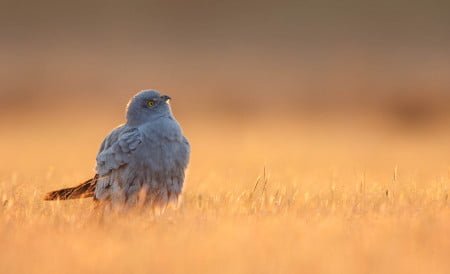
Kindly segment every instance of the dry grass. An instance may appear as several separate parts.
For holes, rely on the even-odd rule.
[[[74,184],[90,176],[96,150],[101,138],[116,121],[107,121],[101,128],[94,126],[101,121],[80,121],[68,127],[56,121],[51,126],[31,128],[31,136],[19,125],[2,136],[1,148],[3,161],[0,176],[0,273],[450,273],[450,241],[448,235],[450,229],[448,191],[450,185],[449,170],[450,157],[446,134],[430,136],[410,137],[328,126],[326,130],[299,127],[296,123],[287,123],[275,127],[269,120],[253,126],[225,123],[200,123],[184,121],[186,131],[192,142],[193,154],[182,205],[178,210],[170,210],[158,218],[148,213],[134,213],[124,216],[111,216],[99,220],[89,200],[49,203],[40,200],[44,192],[60,186]],[[78,128],[91,129],[79,132]]]

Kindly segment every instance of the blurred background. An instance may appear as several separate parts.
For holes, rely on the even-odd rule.
[[[424,119],[436,119],[448,112],[447,102],[450,97],[450,3],[446,1],[247,1],[18,1],[1,0],[0,17],[1,46],[0,51],[0,108],[3,119],[15,112],[34,114],[49,112],[60,115],[60,109],[79,109],[81,104],[85,109],[120,108],[133,92],[146,88],[160,89],[174,96],[177,110],[184,115],[250,115],[264,115],[281,110],[286,113],[361,112],[377,111],[405,122],[420,122]]]
[[[380,132],[393,131],[408,135],[430,133],[447,128],[450,112],[450,21],[450,2],[437,0],[427,1],[209,1],[15,1],[2,0],[0,8],[0,113],[2,149],[9,158],[4,157],[2,166],[11,165],[15,168],[28,162],[38,163],[28,155],[31,150],[54,160],[38,161],[43,166],[60,164],[68,144],[83,146],[73,150],[73,157],[93,160],[96,150],[104,135],[114,126],[122,122],[126,102],[137,91],[150,88],[157,89],[173,97],[174,112],[197,147],[208,146],[203,140],[213,132],[232,135],[239,141],[250,131],[253,137],[269,127],[274,129],[269,145],[282,142],[281,132],[300,130],[302,126],[309,124],[314,127],[337,128],[343,133],[342,139],[355,135],[348,129],[362,126]],[[232,145],[232,139],[225,139],[218,145]],[[45,153],[47,143],[52,144],[53,151]]]

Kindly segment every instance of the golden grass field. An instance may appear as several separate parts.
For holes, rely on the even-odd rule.
[[[398,133],[373,125],[356,127],[335,123],[312,126],[295,119],[278,121],[265,119],[221,121],[179,118],[192,145],[192,156],[181,207],[177,210],[170,209],[161,216],[154,216],[149,212],[136,212],[99,219],[90,200],[62,202],[43,202],[42,197],[46,191],[78,183],[92,175],[96,153],[103,136],[122,120],[104,115],[97,119],[85,119],[75,116],[63,116],[56,119],[21,121],[3,125],[0,147],[2,154],[0,173],[0,273],[450,273],[449,203],[450,171],[449,135],[443,131],[428,133]]]

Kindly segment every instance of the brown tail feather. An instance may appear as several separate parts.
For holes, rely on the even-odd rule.
[[[48,201],[53,200],[62,200],[75,199],[92,197],[94,196],[95,188],[97,183],[98,175],[95,175],[94,178],[90,179],[83,183],[77,186],[71,188],[67,188],[54,191],[47,193],[44,199]]]

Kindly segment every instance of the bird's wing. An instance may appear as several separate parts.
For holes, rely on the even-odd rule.
[[[139,146],[142,142],[142,134],[138,128],[131,128],[127,126],[122,126],[112,131],[105,139],[97,156],[96,172],[101,176],[105,176],[113,170],[117,169],[120,167],[129,163],[132,154]]]

